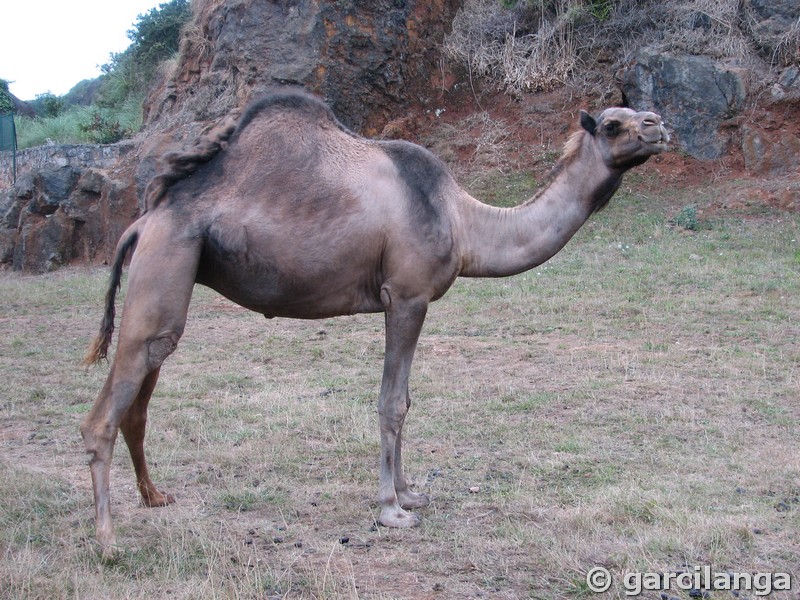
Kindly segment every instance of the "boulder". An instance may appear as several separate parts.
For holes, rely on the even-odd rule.
[[[650,110],[661,115],[675,134],[676,144],[691,156],[705,160],[718,158],[724,154],[732,137],[725,123],[739,113],[745,100],[746,92],[743,71],[728,66],[704,56],[678,55],[659,51],[655,48],[648,47],[639,51],[632,65],[622,72],[622,93],[627,103],[636,110]]]

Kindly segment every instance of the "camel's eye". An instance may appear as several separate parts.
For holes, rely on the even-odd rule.
[[[612,137],[616,136],[620,130],[620,123],[617,121],[611,121],[603,125],[604,131],[608,137]]]

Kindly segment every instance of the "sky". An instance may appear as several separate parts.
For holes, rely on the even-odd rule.
[[[111,53],[124,51],[131,44],[126,34],[133,26],[139,14],[143,14],[168,0],[16,0],[2,3],[0,11],[0,78],[9,81],[9,91],[22,100],[33,100],[37,94],[49,92],[62,96],[81,80],[94,78],[100,75],[100,65],[108,63]]]

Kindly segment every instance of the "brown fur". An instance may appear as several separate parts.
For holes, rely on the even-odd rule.
[[[656,115],[611,108],[600,116],[620,124],[611,134],[585,114],[581,121],[590,127],[571,139],[549,185],[533,200],[511,210],[484,206],[460,188],[442,162],[425,149],[407,142],[375,142],[348,132],[321,101],[307,95],[283,92],[257,101],[233,128],[234,118],[209,131],[190,151],[167,154],[164,168],[147,189],[148,212],[124,233],[116,252],[100,330],[86,357],[90,364],[106,357],[114,327],[114,303],[126,255],[134,247],[116,353],[106,383],[80,428],[90,460],[97,520],[97,538],[104,553],[111,553],[115,544],[109,501],[110,466],[117,433],[121,429],[130,452],[143,502],[148,506],[163,506],[175,498],[159,491],[149,477],[144,450],[147,407],[163,363],[176,348],[183,332],[193,285],[203,283],[241,305],[269,317],[324,318],[355,313],[384,312],[386,328],[383,380],[378,401],[381,447],[378,499],[381,524],[394,527],[415,527],[420,519],[409,510],[426,506],[429,498],[410,489],[402,467],[402,429],[410,403],[408,381],[414,353],[429,304],[443,295],[458,276],[505,276],[537,266],[560,250],[588,217],[611,197],[626,169],[661,151],[668,137]]]

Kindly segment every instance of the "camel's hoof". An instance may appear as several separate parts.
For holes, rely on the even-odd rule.
[[[143,506],[150,508],[163,507],[176,502],[176,499],[174,495],[167,493],[163,493],[157,490],[155,490],[143,495],[141,497]]]
[[[398,492],[398,498],[400,506],[404,509],[414,509],[426,507],[430,504],[430,498],[424,493],[413,492],[409,490],[406,490],[402,492]]]
[[[109,564],[116,564],[123,556],[123,550],[115,545],[110,547],[101,547],[99,550],[100,557],[103,562]]]
[[[97,551],[101,559],[105,562],[112,563],[118,560],[122,553],[122,549],[116,545],[116,541],[114,535],[108,536],[98,533],[96,536]]]
[[[379,524],[386,527],[399,528],[412,528],[420,525],[420,519],[416,514],[408,512],[400,508],[394,507],[388,507],[383,509],[378,520]]]

